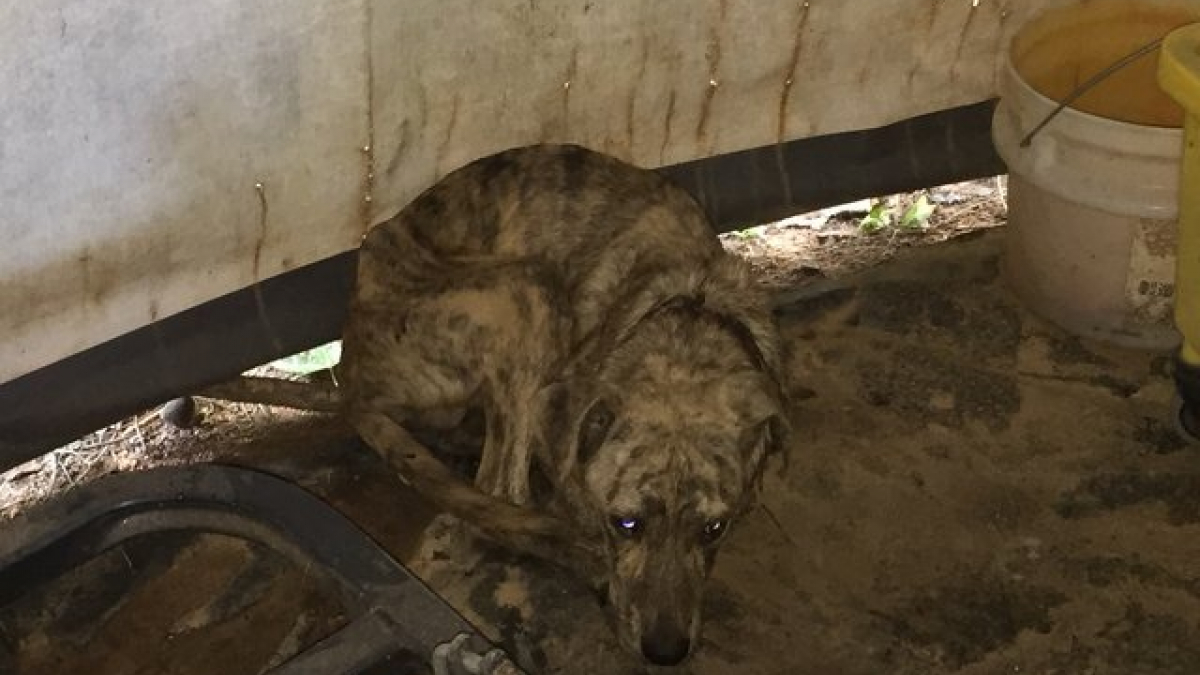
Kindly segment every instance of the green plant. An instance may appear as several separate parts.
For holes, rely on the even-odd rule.
[[[749,226],[744,228],[738,229],[731,231],[732,236],[744,241],[756,239],[762,236],[757,226]]]
[[[937,207],[929,201],[927,195],[922,194],[905,209],[899,216],[886,198],[873,202],[870,210],[860,221],[859,225],[862,232],[870,234],[875,233],[890,227],[897,229],[920,229],[924,227]]]
[[[860,221],[859,225],[861,230],[865,233],[875,233],[891,225],[892,221],[892,215],[890,210],[884,201],[878,201],[873,204],[870,210]]]
[[[900,221],[900,226],[905,228],[912,229],[923,228],[934,212],[936,207],[930,203],[926,195],[922,193],[905,211]]]
[[[341,341],[334,341],[300,353],[271,362],[271,366],[285,372],[301,375],[305,375],[322,370],[330,369],[340,361],[341,353]]]

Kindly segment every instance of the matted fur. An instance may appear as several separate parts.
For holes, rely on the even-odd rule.
[[[751,504],[766,455],[782,448],[784,428],[779,339],[769,306],[743,262],[725,253],[698,205],[682,190],[655,174],[575,146],[541,146],[496,154],[456,171],[366,236],[343,345],[347,412],[353,425],[417,489],[497,542],[566,564],[606,587],[622,641],[655,663],[671,664],[685,657],[697,641],[701,590],[724,530]],[[405,431],[405,425],[453,427],[472,407],[484,411],[487,431],[475,485],[460,480]]]

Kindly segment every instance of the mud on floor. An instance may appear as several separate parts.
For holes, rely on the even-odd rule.
[[[789,464],[770,469],[761,507],[737,525],[718,560],[707,603],[704,639],[697,656],[677,673],[990,675],[994,673],[1192,675],[1200,669],[1200,457],[1167,423],[1172,394],[1167,357],[1111,349],[1071,337],[1023,312],[996,277],[996,233],[977,240],[941,245],[914,270],[898,265],[790,306],[781,316],[788,343],[795,433]],[[545,564],[515,559],[465,538],[456,527],[436,519],[406,492],[334,422],[309,416],[226,448],[226,459],[269,468],[299,481],[337,504],[469,617],[537,673],[642,673],[642,667],[619,650],[592,592]],[[27,667],[39,631],[9,614],[0,618],[16,672],[65,672]],[[154,657],[173,620],[147,630],[143,658]],[[107,632],[120,612],[98,615],[90,635]],[[63,649],[105,650],[109,643],[94,637]],[[261,660],[236,672],[260,672]],[[247,608],[269,602],[260,592]],[[212,672],[164,667],[160,672]]]

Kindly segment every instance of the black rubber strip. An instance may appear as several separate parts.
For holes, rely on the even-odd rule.
[[[91,431],[179,395],[222,380],[277,357],[307,349],[338,336],[355,276],[356,253],[349,252],[300,268],[214,300],[106,342],[0,386],[0,471]]]
[[[103,426],[182,394],[228,378],[251,367],[338,338],[353,283],[356,256],[352,251],[300,268],[214,300],[92,348],[0,386],[0,471]],[[990,131],[994,100],[917,117],[877,129],[811,138],[702,159],[660,169],[699,199],[718,229],[725,231],[847,201],[1003,173],[1006,169],[991,144]]]
[[[991,142],[991,121],[996,101],[989,101],[917,117],[877,129],[828,135],[728,154],[667,167],[660,170],[698,198],[718,230],[728,231],[862,198],[903,192],[964,180],[1001,174],[1007,170]]]

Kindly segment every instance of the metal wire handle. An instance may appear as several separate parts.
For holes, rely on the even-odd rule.
[[[1106,67],[1078,86],[1066,97],[1037,125],[1021,140],[1019,146],[1023,148],[1029,147],[1034,137],[1038,133],[1056,117],[1063,110],[1085,93],[1110,76],[1156,50],[1163,42],[1165,36],[1156,39],[1142,46]]]

